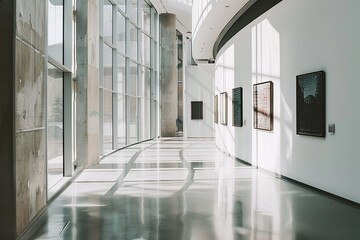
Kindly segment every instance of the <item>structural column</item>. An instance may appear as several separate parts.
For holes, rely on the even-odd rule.
[[[159,20],[160,22],[160,45],[161,49],[160,54],[160,119],[161,137],[174,137],[176,133],[177,104],[177,59],[176,28],[176,15],[167,13],[163,14],[160,14]]]
[[[77,0],[76,4],[77,8],[76,47],[77,72],[76,79],[76,147],[77,163],[80,169],[99,162],[99,15],[98,17],[99,8],[97,0]]]

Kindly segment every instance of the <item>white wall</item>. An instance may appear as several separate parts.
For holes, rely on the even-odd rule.
[[[360,139],[360,113],[358,100],[360,85],[359,67],[360,59],[360,30],[358,26],[360,1],[356,0],[324,0],[298,1],[284,0],[243,29],[222,48],[216,59],[215,80],[215,90],[216,94],[226,90],[231,97],[231,88],[243,86],[244,102],[244,118],[246,125],[240,128],[220,125],[215,125],[216,141],[218,146],[232,155],[258,166],[354,201],[360,203],[360,159],[359,155]],[[327,134],[325,138],[296,135],[296,91],[295,84],[297,75],[324,69],[326,73],[326,124],[336,123],[336,135]],[[270,80],[274,82],[274,130],[270,132],[253,129],[252,110],[252,88],[253,84]],[[231,104],[229,104],[229,123],[232,122]]]
[[[185,74],[184,89],[184,137],[214,137],[213,103],[214,93],[214,65],[199,65],[197,66],[186,66]],[[203,101],[203,120],[191,120],[191,101]]]

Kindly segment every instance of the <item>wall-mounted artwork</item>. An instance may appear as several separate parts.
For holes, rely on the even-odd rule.
[[[273,129],[273,82],[270,81],[261,83],[257,84],[254,84],[253,89],[253,101],[254,107],[253,105],[254,113],[254,128],[263,130],[272,131]]]
[[[194,120],[199,120],[203,119],[203,102],[201,101],[192,101],[191,104],[191,119]]]
[[[296,78],[296,127],[298,135],[304,135],[321,137],[325,137],[325,72],[323,71],[316,72],[299,75]]]
[[[228,112],[227,110],[228,106],[228,102],[227,104],[228,99],[227,92],[224,92],[220,94],[220,123],[224,125],[227,125],[228,117]]]
[[[232,100],[233,106],[233,126],[238,127],[242,127],[243,125],[243,103],[242,92],[242,88],[240,87],[236,88],[235,87],[232,91],[233,96]]]
[[[214,98],[214,123],[218,123],[218,95],[215,95]]]

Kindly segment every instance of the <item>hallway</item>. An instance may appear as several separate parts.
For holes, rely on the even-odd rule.
[[[194,139],[171,138],[146,142],[129,147],[104,158],[98,165],[84,171],[52,202],[36,224],[38,229],[31,239],[194,239],[198,240],[219,239],[257,239],[261,240],[294,239],[360,239],[360,209],[346,204],[274,177],[262,171],[238,162],[218,150],[212,139]]]

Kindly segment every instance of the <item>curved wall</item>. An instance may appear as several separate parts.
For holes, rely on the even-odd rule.
[[[360,2],[356,0],[339,1],[335,0],[292,1],[284,0],[242,29],[222,48],[216,58],[215,75],[215,95],[227,90],[229,97],[228,111],[229,115],[228,125],[217,124],[215,128],[216,142],[217,146],[228,153],[252,164],[353,201],[360,204],[360,193],[358,185],[360,181],[360,163],[359,158],[360,130],[357,126],[360,121],[360,112],[358,108],[358,89],[360,89],[359,73],[360,51],[360,31],[356,23],[360,21],[357,9],[360,9]],[[296,75],[324,69],[326,73],[326,124],[336,123],[336,135],[327,134],[325,138],[302,136],[296,135],[296,86]],[[274,130],[270,132],[253,129],[252,98],[253,84],[272,80],[274,84]],[[244,127],[232,127],[232,118],[231,91],[235,87],[243,87],[244,111]]]

